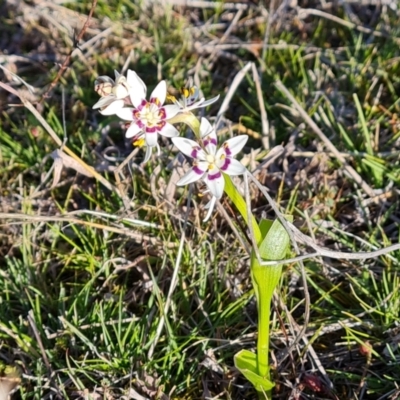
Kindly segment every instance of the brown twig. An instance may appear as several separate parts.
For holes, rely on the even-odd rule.
[[[47,98],[49,94],[54,88],[67,68],[70,63],[71,58],[73,53],[76,48],[78,48],[78,44],[81,40],[88,27],[96,6],[97,4],[97,0],[93,0],[91,8],[88,16],[85,23],[77,36],[74,40],[74,48],[70,52],[64,61],[59,70],[56,77],[51,83],[49,87],[42,97],[39,103],[42,103]]]

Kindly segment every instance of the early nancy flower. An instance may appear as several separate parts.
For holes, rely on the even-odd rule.
[[[197,108],[202,108],[207,106],[215,102],[219,99],[219,95],[211,99],[205,101],[205,97],[198,100],[200,92],[198,88],[194,86],[189,85],[189,87],[185,87],[180,89],[181,95],[180,99],[176,99],[173,95],[168,95],[168,99],[180,108],[180,112],[188,112],[193,110]]]
[[[165,81],[160,82],[151,94],[149,102],[146,99],[146,93],[147,89],[144,83],[133,70],[130,75],[128,70],[128,82],[131,87],[129,94],[133,108],[127,107],[119,109],[116,113],[120,118],[128,121],[132,121],[126,132],[126,137],[129,138],[135,137],[136,142],[144,137],[147,147],[144,163],[150,158],[151,152],[153,147],[157,147],[159,152],[158,138],[158,134],[168,137],[174,137],[179,135],[178,130],[171,124],[166,121],[173,117],[179,112],[179,108],[175,105],[169,105],[163,106],[166,96],[167,90]]]
[[[172,140],[176,147],[183,153],[189,157],[193,158],[193,166],[177,183],[177,185],[185,185],[201,179],[205,182],[209,190],[213,197],[208,205],[210,209],[206,219],[209,217],[217,199],[222,197],[225,183],[223,173],[233,176],[245,173],[246,169],[241,163],[232,157],[241,151],[248,139],[248,135],[241,135],[230,139],[223,143],[221,147],[217,150],[217,136],[215,130],[211,125],[207,119],[201,118],[200,131],[204,147],[201,147],[196,141],[181,137],[175,137]]]
[[[115,75],[115,81],[107,76],[101,76],[96,79],[95,84],[95,90],[101,97],[99,101],[92,107],[95,109],[100,108],[100,113],[104,115],[113,115],[126,104],[126,99],[129,95],[129,92],[131,88],[130,82],[132,79],[132,73],[135,72],[128,69],[127,78],[116,71],[114,71]]]

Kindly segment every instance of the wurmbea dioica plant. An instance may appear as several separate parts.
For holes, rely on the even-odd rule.
[[[285,258],[289,247],[289,236],[278,220],[272,221],[263,220],[258,224],[254,216],[248,213],[245,201],[229,177],[248,174],[247,170],[235,157],[244,147],[248,139],[248,135],[240,135],[227,140],[219,146],[216,128],[205,118],[198,119],[191,113],[194,109],[207,106],[218,100],[219,96],[209,100],[199,99],[199,90],[195,87],[182,89],[182,97],[178,100],[169,95],[169,100],[174,104],[164,105],[167,95],[166,81],[160,81],[151,94],[149,100],[146,99],[146,85],[133,70],[128,70],[126,78],[115,71],[115,81],[107,76],[100,76],[95,83],[95,89],[101,98],[92,108],[99,108],[102,115],[115,115],[128,122],[126,137],[131,138],[135,146],[146,146],[145,163],[149,160],[155,146],[159,154],[158,134],[170,138],[178,150],[191,159],[193,165],[184,176],[178,181],[176,185],[186,185],[200,180],[204,181],[211,196],[205,221],[209,219],[216,203],[226,193],[244,219],[249,223],[258,249],[253,249],[251,257],[251,274],[257,300],[259,316],[257,355],[244,349],[235,356],[235,365],[255,387],[261,399],[270,398],[274,384],[270,381],[269,364],[269,331],[270,305],[273,292],[281,277],[282,265],[261,266],[260,260],[280,260]],[[193,130],[196,140],[178,136],[179,132],[172,124],[185,123]]]

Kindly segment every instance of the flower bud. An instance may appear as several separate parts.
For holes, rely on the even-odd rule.
[[[123,75],[119,75],[116,81],[115,85],[113,89],[113,92],[117,99],[123,99],[129,95],[129,86],[127,80]]]
[[[113,80],[107,76],[99,76],[95,81],[95,91],[102,97],[108,96],[108,95],[112,93],[115,84]]]

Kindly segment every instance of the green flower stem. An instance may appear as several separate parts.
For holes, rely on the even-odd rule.
[[[262,239],[261,233],[260,229],[256,220],[252,214],[248,218],[246,204],[243,198],[236,188],[233,184],[229,175],[224,174],[225,181],[225,185],[224,189],[226,194],[231,200],[246,222],[247,223],[251,221],[253,233],[254,233],[256,243],[259,245]]]
[[[270,325],[270,320],[271,300],[275,288],[279,282],[282,271],[282,265],[270,266],[262,266],[257,262],[257,257],[253,254],[251,267],[253,282],[255,288],[258,306],[258,330],[257,353],[258,372],[260,376],[269,379],[269,343],[270,339],[269,335]]]

